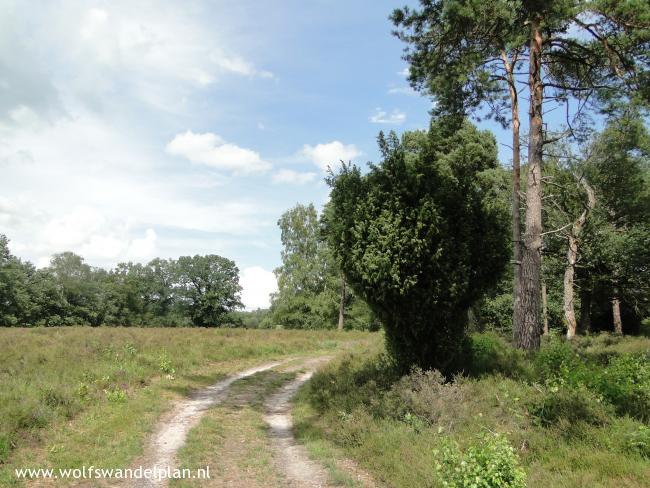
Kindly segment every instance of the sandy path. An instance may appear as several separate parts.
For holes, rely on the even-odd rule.
[[[270,427],[270,434],[280,469],[285,473],[288,479],[292,482],[292,486],[316,488],[335,486],[329,483],[329,476],[323,467],[309,458],[305,448],[297,443],[292,433],[292,423],[290,411],[291,407],[290,400],[302,385],[312,377],[314,371],[309,371],[299,375],[296,379],[286,385],[277,393],[271,396],[266,403],[267,413],[265,420]]]
[[[269,433],[274,451],[278,468],[287,478],[292,488],[332,488],[340,485],[332,482],[331,478],[323,466],[310,458],[305,447],[297,442],[292,433],[291,400],[297,392],[313,375],[317,368],[332,359],[328,356],[313,358],[293,367],[294,370],[305,369],[306,371],[298,375],[296,379],[286,384],[276,393],[270,396],[265,403],[266,413],[264,418],[270,429]],[[354,481],[356,486],[361,486],[367,488],[376,488],[381,486],[374,481],[370,475],[360,468],[351,459],[339,459],[336,463],[340,469],[344,470]]]
[[[287,361],[268,363],[244,370],[200,391],[190,398],[181,402],[160,422],[160,426],[154,435],[151,443],[145,453],[145,460],[142,464],[145,469],[167,470],[168,465],[172,471],[176,466],[175,461],[177,451],[184,445],[188,432],[197,425],[205,411],[210,407],[223,400],[226,396],[230,385],[236,381],[273,368]],[[148,480],[138,480],[131,486],[144,487],[164,487],[168,484],[166,479],[150,479]]]
[[[333,483],[326,469],[318,462],[310,459],[306,449],[294,439],[292,429],[291,400],[301,386],[309,380],[318,367],[330,360],[331,356],[321,356],[299,361],[289,359],[268,363],[244,370],[200,391],[188,399],[177,404],[170,413],[163,416],[144,455],[138,464],[147,469],[166,470],[168,466],[172,471],[178,466],[176,456],[178,451],[185,443],[189,431],[196,426],[209,408],[218,404],[227,409],[256,402],[254,390],[261,386],[253,386],[253,392],[244,390],[233,395],[230,386],[237,381],[273,369],[279,373],[300,372],[296,378],[280,387],[276,392],[267,397],[263,404],[264,420],[269,427],[268,434],[269,448],[272,452],[274,470],[278,478],[271,482],[276,486],[288,486],[292,488],[332,488],[339,485]],[[226,477],[204,482],[201,486],[213,486],[248,487],[250,482],[237,464],[233,464],[228,455],[233,454],[236,460],[240,446],[231,447],[222,459],[229,470]],[[370,487],[377,486],[367,474],[361,470],[349,459],[337,460],[338,465],[356,480],[359,486]],[[129,486],[138,487],[168,487],[168,479],[135,479]],[[234,435],[232,441],[242,442]],[[224,443],[227,447],[230,438]]]

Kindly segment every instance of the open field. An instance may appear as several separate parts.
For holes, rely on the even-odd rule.
[[[500,476],[506,477],[522,469],[528,487],[647,487],[650,474],[650,339],[606,335],[581,338],[570,345],[559,339],[547,342],[539,353],[527,357],[494,335],[475,335],[472,339],[472,370],[446,384],[436,372],[415,371],[401,378],[379,348],[341,358],[316,375],[298,395],[294,412],[295,435],[325,461],[334,454],[351,457],[380,481],[397,488],[436,487],[453,480],[457,483],[461,464],[483,476],[493,466],[500,466]]]
[[[329,354],[366,343],[382,342],[378,334],[304,331],[256,331],[237,329],[69,328],[0,329],[0,483],[0,487],[15,484],[14,467],[69,467],[86,466],[125,467],[142,452],[144,442],[157,420],[175,400],[185,397],[195,389],[212,384],[227,375],[263,361],[317,354]]]

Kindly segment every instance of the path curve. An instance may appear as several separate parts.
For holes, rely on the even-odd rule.
[[[270,429],[270,435],[279,468],[283,471],[293,486],[303,488],[322,488],[334,486],[329,481],[330,477],[322,465],[310,459],[304,446],[297,443],[292,433],[291,400],[301,386],[311,378],[317,365],[327,361],[328,357],[313,359],[301,366],[310,366],[309,370],[298,375],[296,379],[283,386],[278,392],[270,396],[265,404],[267,413],[264,418]]]
[[[209,408],[224,401],[230,393],[230,386],[236,381],[291,363],[288,367],[283,367],[281,371],[288,372],[301,371],[295,379],[285,384],[275,393],[268,396],[264,404],[264,420],[269,427],[268,435],[275,460],[276,467],[291,488],[333,488],[340,485],[333,484],[330,476],[323,465],[309,458],[306,448],[295,440],[292,430],[291,400],[301,386],[305,384],[319,367],[333,358],[330,356],[317,356],[300,361],[290,358],[260,365],[236,373],[217,383],[198,392],[191,397],[176,404],[169,413],[163,416],[139,464],[145,469],[164,471],[168,469],[172,472],[178,467],[176,455],[178,451],[185,443],[189,431],[196,426]],[[342,459],[338,464],[362,486],[372,488],[379,486],[372,478],[349,459]],[[168,486],[168,478],[155,479],[134,479],[130,486],[135,487],[160,488]]]
[[[181,402],[174,407],[170,416],[163,421],[154,435],[150,446],[146,449],[145,458],[148,462],[143,463],[144,469],[166,470],[168,466],[173,471],[176,466],[176,453],[184,445],[189,431],[198,424],[205,411],[212,406],[220,402],[226,397],[229,387],[236,381],[276,367],[286,362],[287,360],[267,363],[241,371],[211,386],[201,390],[190,398]],[[163,487],[168,485],[168,479],[142,479],[132,486],[143,487]]]

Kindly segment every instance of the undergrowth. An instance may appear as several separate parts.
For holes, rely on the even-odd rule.
[[[460,486],[500,487],[519,486],[535,486],[646,486],[650,475],[650,339],[617,337],[606,335],[576,339],[571,344],[560,338],[547,339],[537,354],[527,355],[510,347],[504,340],[493,334],[479,334],[472,337],[468,346],[465,371],[452,378],[445,378],[438,372],[415,369],[405,376],[400,376],[387,357],[381,353],[350,355],[317,374],[298,395],[295,421],[298,436],[304,439],[328,440],[357,460],[379,479],[394,487]]]

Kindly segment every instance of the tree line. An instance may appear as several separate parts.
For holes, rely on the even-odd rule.
[[[121,263],[111,270],[89,266],[82,257],[70,252],[64,252],[53,256],[48,267],[37,269],[30,263],[10,254],[7,236],[0,235],[0,326],[60,326],[64,325],[167,326],[219,326],[239,322],[234,312],[241,307],[238,269],[233,261],[217,255],[181,256],[177,260],[156,258],[145,264],[133,263]]]

